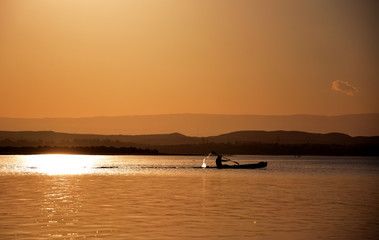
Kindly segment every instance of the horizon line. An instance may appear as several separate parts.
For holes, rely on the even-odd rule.
[[[272,114],[239,114],[217,113],[174,113],[152,114],[144,114],[122,115],[112,115],[114,116],[106,115],[89,116],[77,117],[12,117],[0,116],[0,119],[79,119],[102,118],[110,118],[133,117],[149,117],[168,116],[191,115],[197,115],[220,116],[260,116],[267,117],[300,116],[312,116],[331,117],[335,117],[355,115],[372,115],[379,114],[379,112],[373,112],[369,113],[356,113],[338,114],[334,115],[312,114],[304,114],[300,113],[296,114],[276,114],[278,115]]]
[[[105,134],[91,133],[69,132],[49,130],[28,130],[18,131],[0,130],[0,134],[5,132],[10,133],[50,133],[70,135],[83,135],[106,136],[147,136],[168,135],[181,135],[186,137],[197,138],[208,138],[231,134],[236,133],[257,132],[272,133],[284,132],[289,133],[302,133],[320,135],[338,134],[345,135],[351,137],[378,137],[377,135],[365,136],[354,136],[346,133],[333,131],[331,132],[315,132],[296,130],[282,130],[276,129],[278,130],[239,130],[228,132],[221,133],[221,134],[205,136],[193,136],[184,134],[180,132],[157,133],[143,134]]]

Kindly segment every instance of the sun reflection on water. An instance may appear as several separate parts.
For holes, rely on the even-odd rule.
[[[82,155],[56,154],[47,154],[45,155],[33,155],[23,156],[26,164],[30,169],[36,172],[51,175],[74,174],[73,175],[90,173],[91,172],[96,160],[100,159],[102,156]]]

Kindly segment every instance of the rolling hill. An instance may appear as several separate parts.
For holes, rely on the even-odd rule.
[[[326,134],[299,132],[300,131],[241,131],[207,137],[191,137],[176,133],[169,134],[135,135],[111,135],[77,134],[60,133],[49,131],[22,131],[20,132],[0,131],[0,154],[4,154],[8,155],[17,154],[54,153],[105,154],[198,154],[205,155],[214,150],[221,153],[234,154],[307,155],[364,155],[375,156],[379,155],[379,137],[352,137],[348,135],[339,133],[330,133]]]
[[[0,118],[0,130],[5,131],[50,131],[71,133],[94,134],[101,134],[105,135],[116,134],[132,135],[163,134],[178,132],[188,136],[195,136],[199,137],[214,136],[230,132],[245,130],[274,131],[282,130],[287,131],[298,131],[320,133],[340,132],[352,136],[379,136],[379,113],[361,114],[334,116],[301,115],[279,116],[247,115],[223,115],[201,114],[183,114],[138,116],[106,117],[80,118],[45,118],[33,119],[11,118]]]
[[[335,144],[339,145],[362,144],[370,144],[379,143],[379,137],[352,137],[348,135],[339,133],[330,133],[326,134],[299,132],[300,131],[241,131],[207,137],[190,137],[178,133],[145,135],[106,135],[84,134],[76,134],[60,133],[49,131],[23,131],[19,132],[5,131],[0,131],[0,146],[110,146],[114,147],[139,146],[145,145],[146,146],[156,145],[160,146],[169,145],[202,144],[216,143],[217,144],[242,144],[253,143],[276,144]]]

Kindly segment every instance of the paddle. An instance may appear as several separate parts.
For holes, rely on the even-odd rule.
[[[202,168],[206,168],[206,164],[205,162],[207,158],[208,160],[211,155],[217,155],[213,150],[212,152],[208,154],[208,156],[203,159]],[[226,158],[224,158],[225,160],[230,161],[238,165],[239,165],[239,163],[230,159]]]
[[[213,153],[209,153],[208,156],[203,159],[202,168],[206,168],[206,162],[205,164],[206,159],[210,159],[209,158],[212,154]]]
[[[226,158],[224,159],[232,162],[238,165],[239,165],[239,163],[230,159]]]

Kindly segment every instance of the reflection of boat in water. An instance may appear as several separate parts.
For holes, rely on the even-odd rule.
[[[260,163],[252,164],[235,165],[222,165],[222,168],[218,168],[221,169],[252,169],[263,168],[267,166],[267,162],[258,162]],[[216,168],[218,167],[213,167]]]

